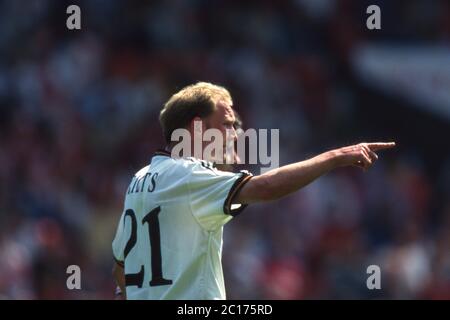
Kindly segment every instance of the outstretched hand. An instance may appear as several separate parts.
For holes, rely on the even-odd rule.
[[[374,143],[362,143],[355,145],[345,147],[335,150],[338,163],[338,166],[347,166],[351,165],[360,167],[366,170],[370,168],[378,158],[378,155],[374,152],[380,150],[389,149],[395,147],[395,142],[376,142]]]

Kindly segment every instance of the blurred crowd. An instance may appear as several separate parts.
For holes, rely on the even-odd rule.
[[[365,173],[355,168],[338,170],[325,176],[299,192],[278,202],[251,206],[225,227],[224,262],[227,296],[231,299],[280,299],[405,298],[450,299],[450,159],[447,147],[416,145],[410,141],[403,125],[370,124],[365,115],[372,112],[409,113],[409,117],[422,119],[424,128],[442,127],[448,130],[438,138],[443,143],[449,128],[448,121],[425,116],[398,101],[383,98],[382,93],[368,93],[351,74],[351,51],[362,43],[374,41],[406,42],[419,45],[424,42],[450,43],[450,4],[446,1],[377,1],[382,8],[383,30],[370,33],[365,29],[365,9],[371,2],[355,0],[237,1],[233,0],[147,1],[94,0],[90,1],[22,0],[4,0],[0,5],[0,299],[112,299],[114,291],[111,244],[123,203],[124,193],[133,174],[148,163],[152,154],[163,142],[157,118],[160,109],[167,98],[183,86],[200,80],[223,84],[229,89],[246,128],[280,128],[280,164],[298,161],[330,148],[370,139],[396,140],[400,147],[382,156],[373,169]],[[66,27],[66,7],[75,2],[81,7],[81,30],[69,31]],[[68,265],[80,265],[82,290],[67,290]],[[381,290],[368,290],[366,284],[370,264],[381,267]],[[382,103],[376,111],[367,107],[375,95]]]

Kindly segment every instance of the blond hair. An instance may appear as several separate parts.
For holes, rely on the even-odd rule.
[[[232,99],[228,90],[221,86],[206,82],[199,82],[185,87],[173,95],[171,97],[165,104],[162,110],[161,110],[159,119],[166,142],[170,144],[172,132],[179,128],[186,128],[195,117],[205,118],[214,112],[218,101],[224,100],[232,105]]]

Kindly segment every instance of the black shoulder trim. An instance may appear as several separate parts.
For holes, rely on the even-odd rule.
[[[242,176],[236,180],[232,187],[231,188],[227,197],[224,203],[224,207],[223,209],[225,214],[236,216],[244,210],[247,206],[247,204],[243,205],[241,205],[238,209],[232,210],[231,207],[233,200],[238,193],[238,192],[253,176],[247,172],[241,172]]]

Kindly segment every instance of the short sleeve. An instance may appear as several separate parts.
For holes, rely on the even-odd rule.
[[[124,215],[123,213],[118,224],[116,232],[115,237],[112,243],[112,248],[114,260],[120,265],[123,267],[124,263],[124,252],[126,244],[125,228],[124,219]]]
[[[221,171],[213,167],[211,163],[204,161],[195,161],[191,168],[191,171],[188,178],[188,184],[189,200],[192,213],[199,223],[205,230],[212,231],[217,229],[225,224],[244,209],[247,205],[238,204],[234,203],[234,198],[242,187],[249,181],[252,176],[249,172],[243,171],[236,173]]]

